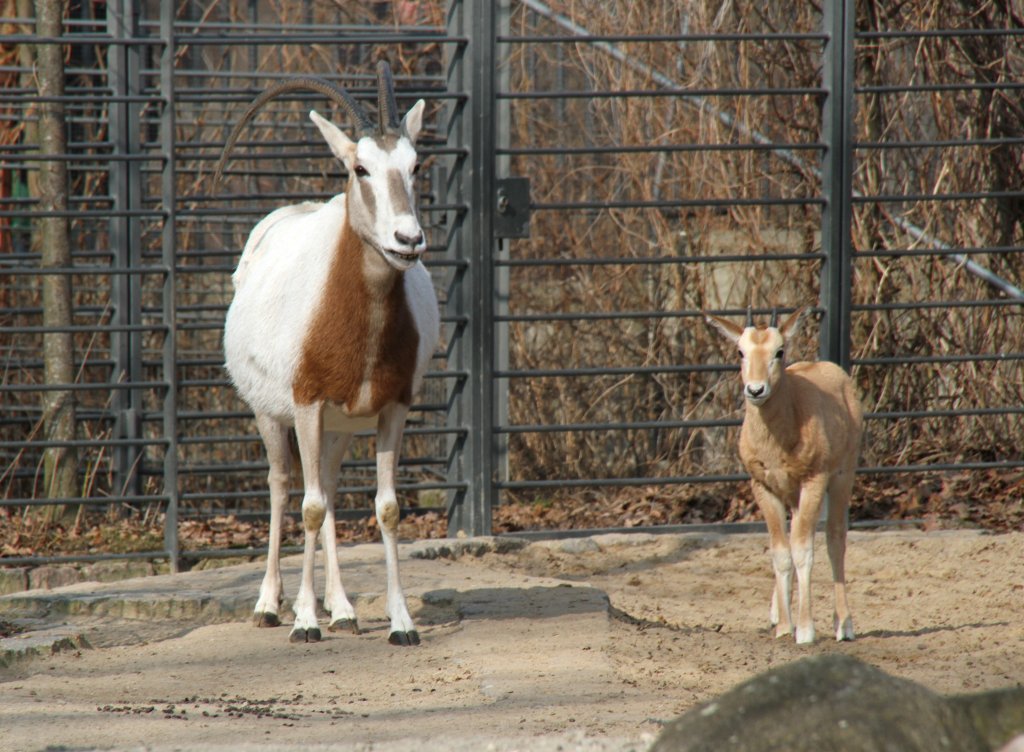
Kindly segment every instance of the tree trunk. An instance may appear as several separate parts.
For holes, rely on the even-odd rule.
[[[75,404],[73,390],[56,388],[74,382],[74,361],[73,338],[71,332],[47,332],[43,336],[44,381],[48,389],[43,396],[44,435],[47,441],[72,441],[75,437]],[[71,327],[73,316],[70,275],[66,273],[45,274],[46,269],[71,267],[71,259],[68,221],[65,216],[40,218],[39,223],[43,324],[47,329]],[[46,100],[64,96],[64,68],[63,47],[58,44],[39,44],[37,50],[37,73],[40,98],[38,128],[40,152],[44,158],[65,155],[67,150],[66,127],[63,102]],[[77,454],[74,448],[57,446],[44,451],[44,491],[47,499],[77,497]],[[41,162],[38,185],[40,213],[66,212],[68,207],[68,177],[66,163],[59,158]],[[43,37],[56,37],[62,34],[64,3],[60,0],[36,0],[37,34]],[[46,517],[52,521],[63,515],[66,509],[59,505],[50,509]]]

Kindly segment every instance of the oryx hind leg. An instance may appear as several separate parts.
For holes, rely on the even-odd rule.
[[[287,503],[291,458],[287,433],[289,428],[268,415],[256,415],[256,423],[266,449],[269,464],[268,481],[270,496],[270,526],[266,570],[260,589],[253,616],[253,623],[259,627],[275,627],[280,625],[280,609],[283,596],[283,588],[280,570],[280,555],[283,513]]]

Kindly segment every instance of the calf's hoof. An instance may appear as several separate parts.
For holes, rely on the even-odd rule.
[[[851,617],[847,617],[840,625],[836,619],[836,641],[853,641],[855,638],[854,630]]]
[[[779,625],[774,625],[774,635],[776,639],[788,638],[792,636],[794,632],[792,627],[786,627]]]
[[[809,645],[814,643],[815,639],[815,631],[813,627],[807,628],[797,628],[796,633],[796,643],[800,645]]]

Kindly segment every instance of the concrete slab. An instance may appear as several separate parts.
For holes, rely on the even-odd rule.
[[[231,566],[102,582],[80,582],[50,589],[35,589],[0,596],[0,617],[24,631],[11,637],[0,639],[0,666],[59,650],[134,644],[172,638],[204,625],[250,620],[266,564],[258,561]],[[543,618],[554,615],[595,615],[607,620],[607,596],[591,589],[576,587],[570,597],[562,580],[522,576],[517,586],[509,587],[509,576],[460,563],[460,558],[525,547],[523,541],[489,538],[424,541],[400,545],[403,584],[414,619],[434,624],[477,618]],[[377,543],[339,547],[342,579],[361,625],[385,622],[384,599],[386,588],[383,547]],[[282,558],[282,575],[285,591],[283,621],[291,623],[290,597],[296,593],[301,572],[301,555]],[[315,584],[318,595],[324,593],[322,554],[318,554]]]
[[[344,583],[356,609],[363,635],[326,633],[323,644],[289,645],[287,611],[283,629],[257,629],[248,624],[264,568],[262,563],[104,583],[85,583],[0,597],[0,618],[25,624],[28,632],[0,641],[9,668],[0,668],[0,682],[11,690],[0,711],[12,748],[30,749],[39,724],[47,725],[47,745],[76,749],[83,744],[127,750],[138,741],[147,749],[237,749],[239,720],[249,719],[273,730],[281,749],[386,750],[397,752],[420,750],[418,738],[445,739],[446,749],[519,749],[521,732],[532,738],[536,749],[577,749],[610,750],[635,749],[634,740],[610,736],[597,742],[573,728],[573,717],[624,690],[609,659],[609,601],[604,591],[558,579],[492,570],[471,560],[500,548],[525,544],[490,540],[423,542],[400,546],[403,584],[424,644],[411,649],[387,645],[388,622],[384,614],[385,572],[382,546],[372,544],[342,547],[339,552]],[[286,593],[295,595],[302,559],[294,555],[281,561]],[[640,715],[635,699],[608,714]],[[77,650],[69,662],[53,663],[56,650]],[[28,672],[32,659],[49,668]],[[501,728],[476,725],[485,716]],[[300,738],[290,732],[295,725],[305,729]],[[322,594],[322,572],[317,573],[317,591]],[[353,740],[375,740],[368,747]],[[412,727],[399,720],[417,718]]]

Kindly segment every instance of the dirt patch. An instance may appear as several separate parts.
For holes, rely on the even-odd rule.
[[[849,590],[858,640],[839,644],[829,638],[832,604],[822,535],[816,551],[814,605],[819,642],[808,648],[771,637],[766,624],[772,578],[764,535],[610,535],[532,544],[502,553],[476,551],[453,559],[407,559],[408,590],[421,610],[421,647],[402,649],[388,645],[379,595],[356,602],[364,634],[330,634],[319,644],[289,645],[286,629],[260,630],[243,623],[209,624],[172,639],[44,656],[0,673],[0,723],[12,748],[32,750],[49,746],[166,749],[276,749],[403,750],[437,749],[645,750],[664,721],[762,671],[807,655],[841,651],[946,695],[1018,685],[1024,674],[1024,534],[949,532],[852,533],[848,556]],[[425,575],[447,577],[451,590],[416,584]],[[384,580],[382,563],[370,567],[378,588]]]
[[[581,580],[607,592],[618,619],[613,655],[623,678],[654,691],[672,693],[671,715],[724,690],[756,673],[811,653],[844,652],[946,695],[1019,685],[1024,675],[1024,534],[991,535],[982,533],[947,531],[928,533],[851,533],[847,558],[848,586],[858,640],[840,644],[830,639],[832,599],[823,535],[816,536],[813,603],[818,642],[810,649],[770,637],[767,614],[773,579],[764,535],[663,537],[636,545],[562,551],[559,543],[530,546],[515,558],[495,561],[538,574],[545,573]]]

